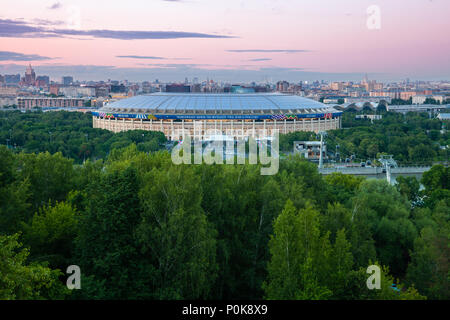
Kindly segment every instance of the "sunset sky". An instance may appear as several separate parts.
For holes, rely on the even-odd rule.
[[[76,0],[3,0],[0,15],[0,74],[24,72],[23,66],[31,63],[38,74],[48,74],[53,78],[68,74],[80,80],[103,80],[110,79],[182,81],[184,77],[233,81],[300,80],[358,80],[367,72],[372,79],[397,80],[405,78],[431,80],[450,79],[450,0],[198,0]],[[380,29],[368,29],[367,22],[369,18],[367,10],[372,4],[380,7]]]

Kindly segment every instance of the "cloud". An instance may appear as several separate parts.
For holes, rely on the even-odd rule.
[[[44,19],[37,18],[32,20],[32,24],[38,25],[55,26],[62,25],[66,24],[66,22],[59,20],[53,20],[55,21]]]
[[[192,60],[192,58],[169,58],[165,57],[149,56],[128,55],[122,55],[120,56],[115,56],[118,58],[138,59],[147,60]]]
[[[44,29],[37,27],[31,26],[22,21],[5,19],[0,19],[0,37],[22,37],[27,34],[32,35],[38,33],[42,33]]]
[[[96,38],[104,38],[124,40],[128,40],[161,39],[167,39],[190,38],[233,38],[229,36],[190,32],[164,31],[129,31],[107,30],[90,30],[86,31],[80,30],[58,29],[54,29],[52,32],[59,35],[67,35],[86,36],[90,36]]]
[[[234,49],[230,50],[226,50],[227,52],[240,53],[293,53],[306,52],[310,52],[310,50],[305,50],[287,49]]]
[[[115,56],[118,58],[122,58],[139,59],[150,59],[159,60],[168,59],[163,57],[147,56],[142,56],[130,55],[126,55],[124,56]]]
[[[62,4],[58,2],[55,3],[49,7],[47,8],[51,10],[56,10],[62,8]]]
[[[196,38],[235,38],[232,36],[222,35],[192,32],[176,31],[136,31],[114,30],[84,30],[64,29],[48,28],[41,25],[33,25],[28,22],[18,20],[0,19],[0,37],[30,38],[49,37],[83,36],[97,38],[103,38],[123,40],[130,40],[163,39]]]
[[[251,61],[256,62],[265,61],[270,61],[273,59],[269,58],[257,58],[255,59],[251,59],[247,61]]]
[[[54,58],[53,58],[42,56],[35,54],[25,54],[14,52],[4,51],[0,51],[0,61],[38,61],[56,59]]]

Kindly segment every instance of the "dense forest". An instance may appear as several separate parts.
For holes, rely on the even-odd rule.
[[[278,175],[262,177],[259,165],[174,165],[165,147],[165,138],[157,133],[128,132],[114,135],[106,131],[89,128],[91,119],[85,115],[64,113],[30,114],[10,113],[2,116],[0,131],[3,139],[8,139],[10,127],[16,148],[0,146],[0,299],[450,299],[449,274],[450,248],[450,169],[437,164],[418,181],[414,178],[397,178],[398,184],[393,187],[383,180],[372,180],[337,174],[321,176],[315,165],[293,155],[281,160]],[[382,271],[382,290],[369,290],[366,285],[368,265],[378,264]],[[66,267],[77,264],[81,269],[81,290],[66,289]],[[81,145],[89,146],[90,156],[80,157]],[[52,125],[52,142],[45,134]],[[12,124],[12,117],[25,119]],[[32,117],[42,117],[45,121],[34,121]],[[372,128],[368,125],[356,128]]]
[[[105,158],[112,149],[123,148],[135,142],[139,151],[148,152],[164,149],[166,141],[165,136],[159,132],[137,131],[128,131],[115,134],[106,130],[92,128],[92,117],[90,113],[68,112],[31,112],[23,113],[19,111],[0,111],[0,144],[5,144],[11,146],[18,152],[23,151],[29,153],[48,152],[53,153],[60,152],[66,157],[74,159],[75,163],[80,163],[88,159],[95,160]]]

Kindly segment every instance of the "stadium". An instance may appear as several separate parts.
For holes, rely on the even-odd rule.
[[[136,96],[111,103],[93,113],[93,128],[106,129],[115,132],[135,130],[162,131],[169,140],[182,140],[187,134],[195,139],[206,140],[211,139],[211,131],[238,139],[250,136],[257,138],[262,136],[270,136],[276,129],[280,134],[300,131],[309,131],[318,132],[341,128],[341,118],[342,112],[331,107],[313,100],[294,95],[275,93],[247,93],[243,94],[225,93],[218,94],[202,93],[155,93],[153,94]]]

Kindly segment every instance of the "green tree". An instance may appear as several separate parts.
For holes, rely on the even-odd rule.
[[[28,180],[30,183],[31,199],[35,211],[41,206],[48,204],[49,201],[64,201],[73,187],[74,179],[74,175],[73,160],[68,159],[63,157],[61,153],[56,153],[52,155],[48,152],[36,154],[20,154],[18,157],[20,176],[21,180]]]
[[[368,180],[361,184],[358,194],[353,198],[353,220],[357,221],[353,230],[362,237],[366,237],[362,232],[371,234],[375,243],[377,255],[383,265],[391,266],[394,275],[399,276],[404,274],[409,260],[409,251],[413,246],[413,242],[417,235],[417,231],[414,225],[410,219],[410,206],[406,199],[392,186],[390,186],[386,181]],[[354,240],[353,245],[358,246],[359,240]],[[362,263],[359,267],[365,267]],[[363,230],[364,226],[367,230]]]
[[[9,236],[0,236],[0,300],[22,300],[63,299],[69,292],[58,279],[63,274],[58,270],[53,270],[39,264],[25,264],[30,251],[22,247],[22,245],[18,242],[19,234]]]
[[[77,221],[77,212],[69,203],[63,202],[59,202],[53,206],[49,205],[39,209],[32,219],[30,224],[25,226],[24,230],[24,235],[25,243],[31,247],[31,254],[30,258],[36,261],[48,261],[51,267],[55,267],[63,269],[72,264],[70,260],[73,255],[74,240],[78,230]]]
[[[331,269],[330,263],[331,247],[328,240],[328,233],[321,237],[319,226],[319,214],[309,203],[305,209],[297,211],[292,202],[288,200],[283,211],[276,220],[274,226],[274,234],[269,243],[271,259],[268,265],[268,279],[263,285],[267,298],[284,300],[293,299],[325,299],[331,296],[332,292],[323,284]]]
[[[450,192],[449,188],[450,184],[450,169],[445,167],[442,165],[435,165],[428,171],[423,174],[421,182],[425,187],[424,196],[425,194],[425,203],[427,207],[433,208],[437,202],[441,200],[445,200],[448,206],[450,206]]]
[[[419,199],[420,193],[419,194],[420,186],[419,181],[414,177],[404,177],[400,176],[396,178],[397,184],[396,183],[397,190],[409,200],[412,204],[416,204],[417,203]]]
[[[450,249],[449,245],[450,241],[450,223],[448,217],[437,209],[433,217],[438,227],[425,226],[422,230],[420,236],[414,241],[414,249],[411,255],[411,262],[408,267],[407,274],[407,282],[414,285],[421,293],[431,299],[444,299],[448,300],[450,297],[450,282],[449,273]],[[450,211],[443,201],[442,204],[447,212]]]
[[[114,299],[128,299],[137,298],[140,293],[140,284],[137,280],[140,265],[135,231],[140,221],[140,204],[138,195],[139,187],[135,170],[130,167],[123,171],[105,172],[98,181],[92,181],[87,190],[90,195],[86,207],[86,211],[80,218],[80,229],[76,240],[77,248],[77,260],[82,272],[83,289],[80,293],[83,298]]]
[[[18,175],[16,162],[17,160],[14,154],[4,146],[0,146],[0,234],[12,234],[21,230],[21,224],[29,218],[29,205],[28,200],[30,195],[29,190],[29,184],[27,179],[23,180],[20,180]]]
[[[345,229],[342,229],[337,232],[336,239],[334,244],[332,253],[330,257],[330,264],[332,268],[327,282],[328,286],[333,293],[333,298],[341,299],[347,295],[348,284],[349,280],[349,275],[352,270],[353,264],[353,256],[351,252],[351,246],[350,242],[346,238],[346,234]]]
[[[148,284],[148,296],[154,299],[204,299],[210,296],[212,285],[216,277],[217,267],[215,260],[216,245],[215,241],[216,233],[209,222],[201,206],[202,193],[198,177],[194,173],[194,168],[187,166],[172,166],[166,170],[153,169],[144,176],[144,184],[139,196],[143,205],[142,222],[139,226],[137,234],[144,255],[145,263],[144,278]]]

